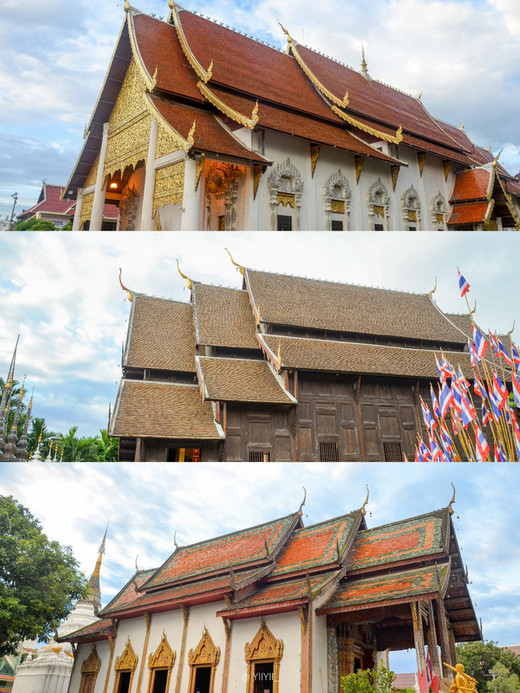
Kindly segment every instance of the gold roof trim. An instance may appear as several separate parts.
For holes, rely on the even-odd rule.
[[[234,260],[230,252],[227,248],[224,248],[228,254],[231,260],[232,264],[236,266],[242,275],[245,275],[245,268],[236,262]]]
[[[367,133],[393,144],[398,144],[403,140],[402,129],[401,125],[396,132],[395,136],[384,133],[361,122],[345,113],[335,106],[332,106],[332,110],[342,119],[355,127]]]
[[[155,105],[147,93],[145,101],[145,104],[151,116],[162,123],[163,126],[167,129],[169,133],[176,141],[181,149],[187,154],[193,145],[194,141],[194,136],[196,125],[196,118],[194,121],[186,139],[178,132],[172,126],[160,112]]]
[[[507,193],[503,184],[501,177],[497,174],[496,176],[500,186],[505,196],[506,204],[511,215],[515,222],[516,228],[520,231],[520,220],[515,209],[512,204],[512,199],[511,195]]]
[[[182,49],[188,61],[201,80],[205,83],[210,80],[212,75],[213,60],[206,71],[200,64],[189,46],[181,25],[175,2],[171,1],[169,3],[170,10],[169,21],[172,20]]]
[[[200,91],[206,99],[222,112],[236,122],[252,130],[253,130],[258,122],[258,100],[256,103],[250,118],[244,115],[227,105],[212,92],[203,82],[200,81],[196,84]]]
[[[293,54],[298,63],[305,74],[319,91],[330,100],[338,106],[343,107],[347,106],[349,102],[348,91],[345,92],[345,95],[342,100],[337,97],[322,84],[310,69],[300,55],[297,49],[297,45],[292,38],[287,30],[286,30],[281,23],[280,26],[285,34]]]
[[[133,15],[132,11],[128,11],[126,16],[128,25],[128,32],[132,50],[132,54],[138,67],[140,72],[144,79],[147,89],[151,92],[156,86],[155,74],[153,79],[149,73],[145,66],[138,48],[135,36],[135,32],[133,20]]]

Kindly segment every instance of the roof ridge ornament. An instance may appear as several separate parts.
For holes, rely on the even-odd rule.
[[[453,511],[452,505],[455,501],[455,497],[456,493],[455,487],[453,483],[451,483],[451,485],[453,489],[453,495],[448,505],[448,511],[450,515],[453,515],[454,513],[454,509]]]
[[[287,38],[288,43],[294,57],[305,74],[319,91],[336,105],[343,108],[347,106],[349,102],[348,91],[346,91],[342,100],[337,97],[325,87],[307,65],[297,50],[297,45],[289,33],[280,22],[278,22]]]
[[[133,300],[133,295],[129,289],[125,286],[123,285],[122,280],[122,270],[123,269],[119,268],[119,282],[122,289],[123,290],[127,292],[127,296],[129,301],[132,302]]]
[[[428,294],[431,301],[433,301],[433,294],[436,292],[437,288],[437,275],[435,278],[435,285],[433,289]]]
[[[369,126],[350,116],[335,106],[332,106],[332,110],[341,118],[350,124],[367,133],[376,136],[383,140],[393,144],[398,144],[403,140],[402,129],[402,124],[398,128],[395,135],[389,135]]]
[[[176,260],[178,272],[182,278],[183,277],[186,281],[188,289],[192,289],[192,280],[183,273],[180,268],[178,259]]]
[[[366,484],[367,494],[366,498],[361,508],[361,513],[364,517],[366,514],[366,506],[368,502],[369,498],[369,489],[368,484]]]
[[[365,57],[364,45],[362,42],[362,54],[361,71],[362,75],[367,79],[371,79],[370,74],[369,76],[367,64]]]
[[[243,266],[242,266],[236,262],[234,260],[230,252],[227,248],[224,248],[228,254],[231,260],[232,264],[236,266],[242,275],[244,275],[245,274],[245,270]]]
[[[298,514],[301,518],[302,516],[302,509],[306,502],[306,495],[307,497],[306,489],[307,488],[303,487],[304,493],[304,497],[299,507]]]
[[[168,19],[169,23],[172,19],[182,50],[191,66],[204,83],[208,82],[212,78],[213,61],[212,59],[207,70],[202,67],[189,46],[180,22],[177,10],[177,6],[173,0],[169,0],[169,5],[170,13]]]
[[[199,90],[206,99],[220,111],[236,122],[252,130],[254,129],[259,120],[258,113],[258,99],[256,102],[250,117],[249,118],[226,104],[208,88],[204,81],[198,81],[197,86]]]

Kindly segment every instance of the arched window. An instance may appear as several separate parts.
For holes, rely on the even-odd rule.
[[[282,640],[277,640],[262,619],[260,628],[251,643],[245,645],[245,657],[248,667],[246,693],[278,693],[279,681],[279,669],[284,647]]]
[[[96,646],[92,645],[92,650],[87,659],[83,663],[81,667],[81,679],[79,693],[93,693],[95,687],[96,681],[101,665],[101,661],[97,653]]]
[[[440,192],[433,198],[431,205],[432,223],[432,229],[437,230],[446,230],[447,228],[446,220],[447,206],[445,199]]]
[[[133,649],[129,638],[128,638],[123,652],[116,660],[114,668],[116,672],[115,682],[114,684],[113,693],[128,693],[131,689],[134,673],[137,667],[138,658]]]
[[[340,168],[338,171],[329,177],[325,184],[324,189],[326,224],[326,230],[339,231],[349,229],[349,209],[351,194],[349,183],[346,177],[342,174]]]
[[[150,671],[148,689],[148,693],[168,693],[171,673],[176,658],[176,654],[171,648],[167,640],[165,632],[163,632],[160,644],[154,653],[149,656],[148,664]]]
[[[196,648],[189,651],[188,658],[190,669],[189,693],[213,693],[216,668],[218,664],[220,656],[220,648],[215,645],[206,628],[204,626],[203,635]]]
[[[387,189],[379,177],[378,180],[369,188],[368,195],[369,218],[370,224],[372,230],[388,230],[388,219],[390,198]]]
[[[268,186],[271,211],[271,230],[300,230],[301,199],[303,191],[303,183],[301,175],[297,169],[291,162],[288,157],[284,163],[275,165],[268,179]]]
[[[420,203],[418,194],[412,184],[405,192],[401,198],[404,226],[404,230],[419,230],[420,226]]]

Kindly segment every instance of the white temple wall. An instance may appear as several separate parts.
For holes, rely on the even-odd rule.
[[[107,691],[112,691],[114,684],[116,672],[114,668],[117,658],[121,656],[126,646],[127,640],[129,638],[133,649],[138,658],[137,668],[136,668],[129,693],[136,693],[144,642],[146,632],[144,618],[139,618],[127,619],[119,621],[113,659]],[[96,693],[98,693],[98,687],[96,684]]]
[[[277,640],[283,639],[284,644],[283,655],[280,663],[279,676],[279,689],[281,693],[286,692],[296,693],[300,690],[301,652],[301,642],[300,619],[298,612],[289,612],[284,614],[270,615],[264,618],[266,624]],[[245,693],[247,682],[247,665],[244,654],[244,647],[253,640],[261,625],[261,618],[248,618],[234,621],[232,627],[231,645],[229,671],[228,693]]]
[[[324,615],[318,616],[313,612],[312,672],[312,690],[326,693],[328,689],[328,674],[327,651],[327,617]]]

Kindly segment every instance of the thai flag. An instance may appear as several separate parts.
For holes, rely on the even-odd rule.
[[[494,390],[495,394],[500,402],[499,407],[501,410],[504,406],[508,396],[508,392],[506,387],[498,377],[494,371],[493,373],[493,382]]]
[[[491,406],[491,410],[496,420],[500,418],[501,407],[501,403],[494,390],[489,389],[489,399]]]
[[[475,374],[474,388],[474,392],[482,398],[483,400],[487,398],[488,395],[484,386],[478,377],[479,376]]]
[[[507,351],[504,345],[501,340],[497,337],[497,341],[498,345],[499,353],[503,358],[508,365],[511,366],[512,364],[512,360]]]
[[[520,355],[514,344],[511,341],[511,345],[512,359],[517,369],[518,370],[520,366]]]
[[[517,459],[520,460],[520,429],[516,421],[515,420],[513,427],[515,439],[515,443],[517,454]]]
[[[458,268],[459,286],[459,288],[461,292],[461,297],[462,297],[469,291],[470,287],[469,283],[466,280],[463,276]]]
[[[415,462],[424,462],[424,460],[416,444],[415,449]]]
[[[473,344],[469,338],[468,339],[468,349],[472,368],[476,368],[476,367],[480,361],[481,360],[479,356],[476,348]]]
[[[432,405],[432,408],[434,416],[438,419],[440,417],[441,413],[440,407],[437,399],[433,390],[432,384],[430,382],[430,389]]]
[[[422,439],[421,438],[420,445],[420,452],[424,462],[430,462],[432,461],[432,457],[431,452],[427,445],[426,445]]]
[[[486,406],[484,400],[482,403],[482,423],[483,427],[486,427],[490,422],[491,418],[488,410]]]
[[[517,376],[513,370],[512,375],[512,387],[515,405],[515,406],[520,407],[520,381],[519,381]]]
[[[458,366],[457,375],[458,382],[461,387],[467,392],[469,390],[470,386],[469,382],[467,380],[463,374],[460,368],[460,366]]]
[[[440,399],[441,415],[444,420],[453,402],[453,394],[447,383],[443,383],[442,389],[440,393]]]
[[[438,360],[437,355],[435,355],[435,359],[440,381],[443,382],[445,382],[446,378],[446,376],[440,365]]]
[[[432,416],[427,405],[426,406],[421,396],[420,398],[423,418],[426,426],[428,430],[432,433],[434,427],[438,424]]]
[[[447,454],[453,450],[452,442],[448,431],[443,421],[440,429],[441,435],[441,441],[444,449]]]
[[[465,429],[476,417],[476,412],[472,404],[468,398],[463,393],[461,396],[462,416],[462,421]]]
[[[473,337],[477,353],[480,359],[484,357],[487,349],[488,344],[486,340],[474,324],[473,327]]]
[[[462,412],[462,392],[458,383],[454,378],[452,383],[452,387],[453,399],[452,406],[460,415]]]
[[[499,442],[495,442],[494,449],[494,462],[507,462],[507,458],[501,443]]]
[[[499,353],[499,349],[497,339],[495,335],[491,332],[489,332],[489,336],[492,349],[496,357]]]
[[[485,462],[487,459],[490,452],[490,447],[484,435],[477,425],[476,428],[476,454],[477,462]]]
[[[442,455],[441,449],[440,449],[434,436],[429,436],[430,447],[432,455],[432,462],[437,462],[441,461]]]

